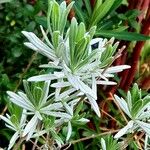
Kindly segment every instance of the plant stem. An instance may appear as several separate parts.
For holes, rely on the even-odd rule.
[[[12,150],[18,150],[23,141],[26,139],[26,135],[25,137],[21,137]]]

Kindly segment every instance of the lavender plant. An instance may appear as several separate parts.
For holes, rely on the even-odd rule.
[[[62,2],[60,5],[54,0],[49,0],[48,6],[49,5],[47,17],[47,29],[46,33],[41,25],[40,27],[45,41],[40,40],[34,33],[25,31],[22,32],[29,41],[24,43],[27,47],[47,57],[49,61],[47,64],[39,65],[43,68],[51,68],[55,71],[31,77],[28,79],[23,81],[25,92],[20,91],[16,93],[9,91],[7,93],[11,102],[21,108],[21,114],[19,117],[12,112],[11,115],[0,116],[0,118],[6,122],[6,126],[15,132],[10,141],[8,149],[12,148],[16,149],[20,146],[14,143],[18,140],[23,142],[33,139],[37,142],[43,140],[41,148],[50,149],[60,149],[65,143],[69,143],[71,137],[74,124],[81,125],[85,124],[90,121],[86,117],[86,113],[82,111],[83,107],[87,101],[90,103],[92,110],[96,113],[98,117],[101,117],[100,109],[96,101],[97,99],[97,84],[106,85],[114,85],[118,83],[110,80],[115,74],[131,67],[127,65],[111,66],[114,60],[119,57],[121,52],[117,52],[118,42],[114,44],[114,38],[110,39],[110,40],[94,37],[96,26],[92,26],[89,30],[87,30],[84,23],[78,23],[76,18],[72,18],[71,23],[67,26],[67,18],[74,2],[70,3],[67,7],[66,2]],[[131,93],[129,91],[127,97],[127,102],[123,99],[115,95],[116,101],[130,119],[129,123],[115,135],[117,139],[129,132],[139,131],[144,130],[149,137],[150,131],[149,124],[146,122],[149,117],[149,96],[147,96],[142,99],[140,91],[135,84]],[[119,147],[115,140],[111,138],[106,140],[101,139],[101,148],[106,150],[109,144],[114,142],[114,146]],[[65,128],[68,130],[63,138],[60,133]]]

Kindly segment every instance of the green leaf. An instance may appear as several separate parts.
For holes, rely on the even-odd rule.
[[[70,31],[69,35],[69,39],[70,53],[71,64],[74,64],[73,59],[74,61],[74,52],[75,46],[76,42],[75,44],[77,33],[78,33],[78,29],[77,22],[75,18],[73,18],[71,22]]]
[[[81,102],[78,104],[76,109],[75,112],[74,116],[78,115],[81,110],[82,110],[83,106],[83,101],[79,101]]]
[[[134,118],[138,112],[142,107],[143,103],[142,105],[142,100],[138,100],[133,106],[132,109],[131,114]]]
[[[114,4],[113,5],[109,11],[110,14],[114,11],[122,4],[123,0],[115,0]]]
[[[52,35],[52,39],[53,45],[55,49],[56,50],[58,46],[59,42],[59,38],[60,32],[58,31],[54,31]]]
[[[104,0],[106,1],[97,8],[96,9],[93,13],[91,19],[90,23],[92,24],[90,26],[96,25],[99,21],[101,21],[102,18],[105,17],[105,16],[109,11],[113,4],[115,0],[110,0],[112,1],[108,0]]]
[[[135,83],[131,90],[132,101],[132,105],[133,104],[140,99],[141,99],[141,90],[139,89],[137,84]]]
[[[60,27],[60,34],[63,34],[64,30],[67,20],[68,15],[74,3],[75,2],[71,2],[67,7],[66,9],[66,3],[65,2],[61,4],[60,7],[60,16],[61,16],[59,21]]]
[[[86,23],[85,18],[87,18],[86,14],[84,13],[83,12],[79,5],[77,4],[79,3],[75,3],[74,7],[76,14],[81,21],[85,23]]]
[[[36,102],[30,90],[29,83],[25,80],[23,80],[23,83],[26,94],[31,103],[35,106],[36,106]]]
[[[78,30],[78,32],[76,40],[77,42],[81,40],[84,36],[86,31],[85,26],[85,24],[81,22],[79,25]]]
[[[48,2],[48,8],[47,19],[47,23],[48,29],[51,35],[52,35],[52,31],[51,26],[50,19],[52,11],[53,4],[54,3],[50,0]]]
[[[92,12],[91,3],[90,5],[90,0],[84,0],[85,6],[87,10],[89,16],[91,16]]]
[[[132,41],[142,41],[149,40],[150,38],[150,36],[146,36],[141,34],[130,32],[125,32],[127,31],[121,32],[116,32],[109,30],[100,30],[96,32],[96,36],[101,36],[109,38],[114,37],[117,39],[121,40]]]
[[[60,9],[58,3],[54,2],[52,9],[52,14],[51,19],[52,17],[52,23],[53,31],[55,31],[59,29],[59,24],[60,26],[59,22],[60,14]]]

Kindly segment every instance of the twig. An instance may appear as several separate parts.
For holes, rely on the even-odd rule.
[[[12,150],[18,150],[23,141],[26,139],[26,135],[25,137],[21,137]]]
[[[98,134],[94,135],[96,134],[94,134],[88,137],[81,138],[77,140],[74,140],[69,143],[64,144],[62,147],[64,147],[68,145],[69,144],[74,144],[84,141],[95,138],[101,136],[115,133],[119,131],[120,130],[112,130],[110,131]]]

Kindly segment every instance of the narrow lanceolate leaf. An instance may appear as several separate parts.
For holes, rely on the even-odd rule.
[[[132,118],[131,114],[128,108],[128,106],[126,102],[122,97],[121,99],[116,95],[114,95],[115,99],[123,111],[131,118]]]
[[[88,94],[86,94],[87,97],[90,103],[93,110],[94,110],[98,117],[100,117],[101,116],[98,104],[97,104],[95,99]]]
[[[62,103],[58,102],[60,103],[56,103],[50,104],[47,106],[40,109],[40,112],[44,113],[44,112],[48,111],[46,112],[54,110],[58,111],[59,110],[63,107]]]
[[[106,147],[106,143],[104,139],[102,138],[101,137],[101,142],[102,150],[107,150]]]
[[[114,138],[118,139],[119,138],[128,132],[130,128],[131,129],[133,127],[133,123],[135,123],[131,120],[132,121],[129,121],[127,125],[118,132],[114,137]]]
[[[97,93],[96,93],[87,85],[79,79],[77,81],[79,88],[83,93],[88,94],[95,99],[97,99]]]
[[[24,99],[18,95],[13,92],[9,91],[7,91],[7,93],[10,97],[10,101],[19,106],[27,110],[33,111],[33,107],[34,108],[32,104],[31,105],[28,103],[29,101],[25,99]]]
[[[111,3],[110,0],[105,0],[105,2],[97,8],[97,9],[93,14],[91,19],[91,23],[92,25],[96,25],[108,12],[112,6],[115,0],[111,0]],[[101,12],[98,11],[101,10]]]
[[[9,150],[13,147],[16,142],[16,141],[19,137],[19,131],[17,131],[11,138],[9,143],[8,150]]]
[[[40,75],[31,77],[26,81],[44,81],[51,80],[49,81],[56,79],[57,79],[59,78],[52,74],[43,74],[45,75]]]
[[[11,129],[12,127],[15,132],[16,127],[15,126],[10,120],[10,119],[5,117],[1,115],[0,114],[0,119],[1,119],[7,123],[5,124],[9,124],[7,125],[11,126]]]
[[[30,42],[29,44],[28,42],[24,44],[30,48],[34,47],[33,48],[33,50],[34,50],[44,55],[53,60],[57,59],[56,58],[56,56],[53,50],[41,41],[34,33],[30,32],[22,31],[22,32]]]
[[[146,123],[138,120],[136,120],[136,123],[147,133],[150,137],[150,123]]]
[[[108,81],[100,80],[101,81],[96,81],[97,84],[106,85],[116,85],[117,83],[112,81]]]
[[[66,140],[67,142],[71,136],[72,130],[71,122],[69,120],[68,125],[67,129],[68,128]]]
[[[60,33],[63,34],[65,26],[66,26],[67,18],[70,11],[74,3],[73,0],[67,7],[66,9],[66,2],[62,2],[60,6],[60,14],[61,16],[59,21],[60,27]]]
[[[136,33],[123,31],[124,32],[117,32],[110,30],[100,30],[96,32],[96,36],[101,36],[109,38],[114,37],[117,39],[121,40],[130,41],[142,41],[149,40],[150,38],[150,36],[144,36],[146,35]]]
[[[47,35],[44,30],[42,26],[40,24],[40,28],[42,32],[44,38],[47,43],[50,47],[52,49],[54,49],[53,45],[52,45],[47,36]]]
[[[69,106],[65,101],[63,104],[67,112],[72,116],[73,116],[73,108]]]
[[[38,123],[38,119],[36,115],[34,115],[30,121],[28,123],[25,128],[23,132],[23,136],[22,134],[23,137],[27,135],[28,133],[27,140],[29,140],[30,139],[35,131],[36,127]]]
[[[127,102],[130,113],[132,109],[132,99],[130,91],[128,91],[127,96]]]
[[[59,21],[60,13],[60,9],[58,3],[54,1],[52,9],[51,18],[52,25],[53,29],[53,31],[59,30]]]
[[[57,111],[53,112],[55,111],[43,111],[43,113],[48,115],[51,116],[63,118],[70,119],[72,118],[72,116],[66,113],[60,112],[55,112]]]
[[[77,22],[75,18],[73,18],[71,22],[70,30],[69,39],[70,53],[71,64],[73,65],[75,63],[74,60],[74,53],[75,45],[76,37],[78,30],[77,26]]]
[[[51,84],[51,87],[60,88],[67,87],[71,85],[69,82],[59,82]]]
[[[43,90],[42,94],[40,98],[40,102],[39,102],[41,106],[46,103],[48,97],[50,85],[50,81],[46,81],[44,84]]]
[[[106,71],[106,73],[117,73],[123,71],[125,69],[127,69],[132,68],[128,65],[118,65],[120,66],[109,67]]]

